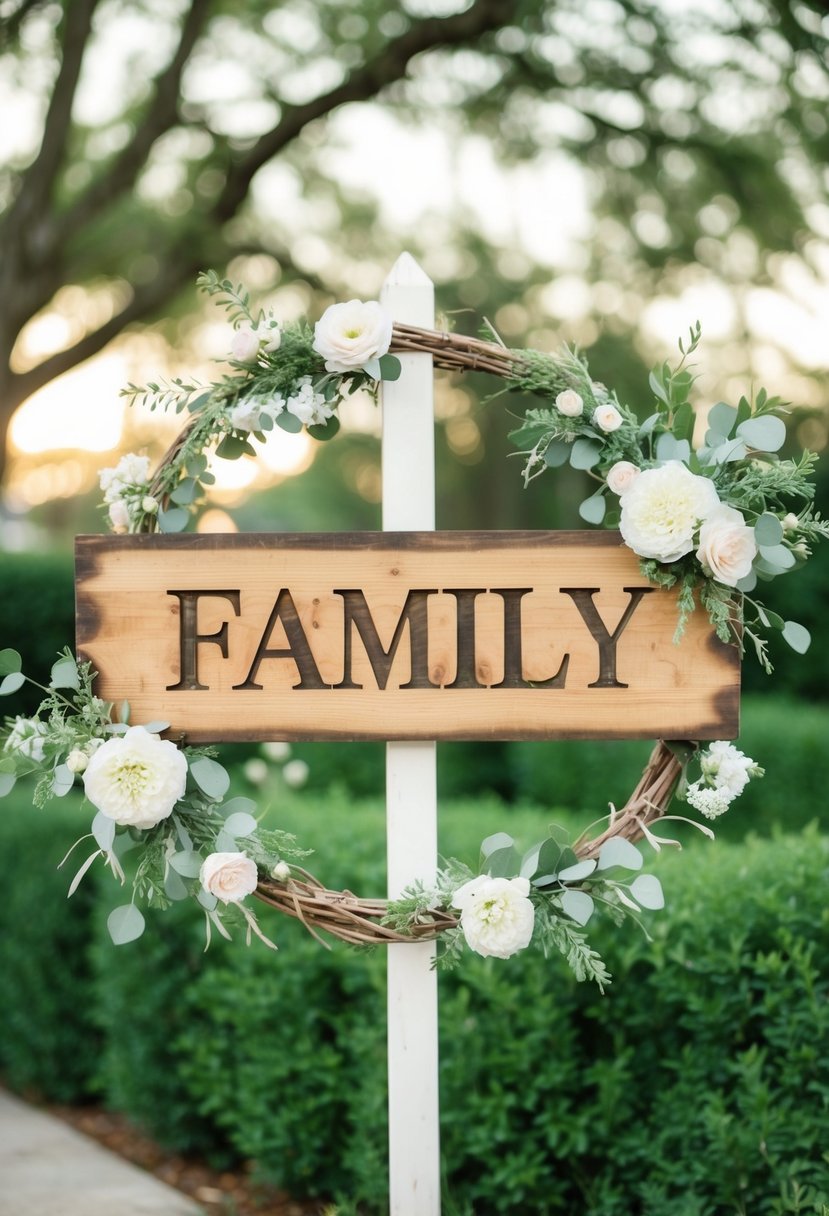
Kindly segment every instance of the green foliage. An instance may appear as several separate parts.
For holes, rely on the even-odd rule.
[[[0,637],[5,645],[13,644],[21,654],[23,670],[45,684],[58,653],[74,635],[73,560],[69,553],[14,553],[0,551],[0,585],[5,591],[0,597]],[[32,714],[42,699],[41,691],[25,684],[18,693],[3,698],[0,704],[0,715]]]

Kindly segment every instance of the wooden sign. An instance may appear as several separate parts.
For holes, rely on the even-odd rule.
[[[191,742],[286,739],[505,739],[654,737],[704,739],[737,737],[739,724],[739,655],[717,640],[703,612],[694,612],[681,643],[675,645],[676,596],[647,584],[635,556],[613,532],[378,533],[80,537],[77,541],[77,650],[100,672],[97,691],[105,700],[130,702],[133,724],[162,719]]]

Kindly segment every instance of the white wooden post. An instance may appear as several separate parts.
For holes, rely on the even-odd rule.
[[[388,946],[388,1053],[390,1216],[440,1216],[440,1197],[437,977],[433,969],[434,944],[420,943]],[[400,380],[383,384],[382,493],[384,531],[433,530],[435,525],[433,369],[431,355],[403,354]],[[415,879],[431,880],[437,865],[436,743],[432,742],[387,743],[386,764],[388,896],[394,898]],[[395,320],[428,328],[434,327],[434,287],[410,254],[402,253],[384,283],[382,299]]]

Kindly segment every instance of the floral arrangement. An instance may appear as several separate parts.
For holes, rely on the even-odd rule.
[[[579,507],[585,522],[616,526],[653,584],[679,588],[678,642],[688,616],[700,604],[721,639],[744,648],[748,639],[763,668],[771,672],[766,632],[774,628],[799,653],[810,645],[807,630],[768,611],[754,593],[758,584],[800,566],[829,528],[812,506],[814,455],[783,459],[785,405],[765,394],[710,409],[701,445],[692,447],[695,419],[689,396],[694,380],[687,363],[700,341],[699,326],[692,330],[678,366],[661,365],[649,377],[656,407],[644,423],[605,386],[593,381],[577,352],[510,351],[496,340],[462,338],[396,325],[379,303],[355,301],[331,306],[315,325],[282,326],[270,311],[252,312],[247,292],[208,273],[199,282],[230,314],[229,373],[210,386],[176,381],[126,389],[129,399],[191,415],[187,424],[153,475],[147,457],[131,454],[100,474],[105,506],[115,532],[180,531],[213,481],[207,455],[238,459],[278,428],[328,439],[338,431],[337,407],[350,393],[400,376],[398,352],[429,350],[438,366],[482,368],[503,378],[506,388],[542,397],[511,437],[524,456],[525,483],[565,463],[587,472],[597,486]],[[454,964],[466,947],[481,955],[505,958],[531,945],[564,954],[577,977],[606,985],[610,977],[584,932],[598,906],[618,922],[664,906],[658,878],[640,872],[644,858],[631,841],[643,838],[654,850],[679,843],[652,830],[656,820],[683,819],[712,837],[706,824],[666,813],[676,795],[707,819],[717,818],[762,770],[731,743],[658,744],[638,788],[595,838],[569,841],[558,828],[522,855],[505,832],[484,840],[478,872],[455,860],[446,861],[434,884],[414,886],[389,905],[325,889],[300,864],[307,855],[287,833],[262,829],[254,800],[228,796],[230,777],[208,748],[179,747],[162,737],[166,722],[129,725],[129,707],[106,704],[94,694],[94,673],[67,650],[54,666],[37,715],[7,721],[0,764],[0,797],[25,773],[38,775],[34,802],[65,795],[78,779],[96,812],[89,835],[95,846],[71,882],[70,894],[98,857],[125,883],[124,854],[135,851],[131,901],[112,911],[108,927],[116,944],[137,938],[145,925],[138,903],[162,908],[176,899],[194,898],[204,911],[206,927],[227,936],[235,924],[272,946],[245,900],[252,895],[353,942],[439,936],[441,962]],[[0,650],[0,695],[16,692],[25,679],[16,650]]]

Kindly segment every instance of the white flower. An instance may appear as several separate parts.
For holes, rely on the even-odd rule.
[[[271,875],[275,880],[285,882],[291,877],[291,870],[289,864],[283,861],[280,861],[272,868]]]
[[[674,562],[693,549],[695,533],[701,521],[720,504],[714,483],[708,478],[693,474],[681,461],[669,461],[659,467],[642,471],[620,500],[621,510],[620,531],[625,542],[638,556],[654,558],[662,562]]]
[[[146,514],[154,514],[158,511],[159,505],[158,501],[153,495],[147,495],[142,498],[141,507]]]
[[[757,773],[757,767],[753,760],[727,741],[716,741],[710,744],[700,759],[703,775],[706,781],[716,789],[726,791],[731,798],[737,797],[743,791],[751,776]]]
[[[315,390],[310,377],[301,377],[297,384],[294,394],[287,399],[286,406],[287,410],[302,421],[306,426],[319,424],[331,417],[334,411],[332,406],[326,401],[324,395]]]
[[[310,771],[307,763],[300,759],[289,760],[282,770],[282,775],[285,782],[290,788],[299,788],[307,782]]]
[[[313,349],[324,358],[326,370],[333,372],[346,372],[363,367],[368,362],[379,358],[387,352],[391,343],[393,320],[391,314],[377,301],[364,302],[355,300],[330,306],[316,324]]]
[[[37,720],[18,716],[15,720],[4,744],[4,751],[16,754],[25,759],[38,763],[44,761],[44,740],[47,734],[47,728],[45,724]]]
[[[795,513],[791,512],[786,514],[782,521],[782,526],[786,532],[796,531],[800,525],[799,517]]]
[[[251,758],[243,765],[243,772],[246,779],[253,785],[261,785],[267,780],[268,774],[268,766],[264,760],[257,758]]]
[[[102,469],[99,473],[99,484],[104,493],[104,501],[109,504],[120,498],[127,489],[144,485],[149,481],[150,471],[150,462],[148,457],[129,453],[124,455],[115,467]]]
[[[572,389],[568,389],[559,393],[555,400],[556,407],[562,415],[569,417],[578,417],[582,415],[583,409],[583,400],[579,393]]]
[[[76,748],[71,750],[66,759],[66,765],[69,770],[74,773],[82,773],[88,766],[90,757],[82,748]]]
[[[255,398],[249,397],[237,402],[228,413],[228,420],[233,428],[237,430],[252,431],[258,430],[260,425],[260,418],[263,408],[261,402]]]
[[[722,503],[708,514],[702,524],[696,556],[706,572],[718,582],[734,588],[740,580],[748,575],[758,551],[753,528],[746,524],[740,511]]]
[[[529,945],[534,925],[534,909],[529,897],[529,881],[525,878],[493,878],[487,875],[482,875],[466,883],[453,894],[452,906],[460,910],[460,924],[469,947],[480,955],[506,958]]]
[[[184,755],[174,744],[147,732],[142,726],[133,726],[122,735],[107,740],[93,755],[83,777],[86,795],[96,808],[117,823],[142,829],[150,828],[169,816],[185,789],[188,765]]]
[[[698,782],[694,782],[688,789],[686,794],[687,802],[709,819],[717,818],[727,811],[733,799],[726,790],[716,789],[703,786]]]
[[[240,362],[247,363],[254,361],[258,355],[260,343],[260,336],[256,329],[249,324],[243,324],[236,331],[231,343],[231,353],[234,359]]]
[[[641,470],[630,461],[619,460],[607,471],[606,480],[609,489],[615,494],[620,496],[628,491]]]
[[[273,353],[280,349],[282,338],[282,331],[280,325],[275,321],[271,320],[266,325],[264,334],[260,336],[263,351],[267,353]]]
[[[240,902],[255,890],[258,880],[256,864],[243,852],[219,852],[210,854],[204,861],[200,870],[199,879],[204,889],[225,904]]]
[[[276,762],[281,762],[287,760],[291,754],[291,748],[289,743],[282,741],[272,741],[261,744],[261,752],[270,760]]]
[[[108,510],[109,519],[112,529],[115,533],[124,533],[128,531],[130,524],[130,513],[127,505],[123,499],[116,499],[110,503]]]
[[[622,415],[616,407],[610,404],[605,404],[597,407],[593,415],[593,422],[601,430],[606,433],[610,433],[615,431],[622,426],[624,420]]]

